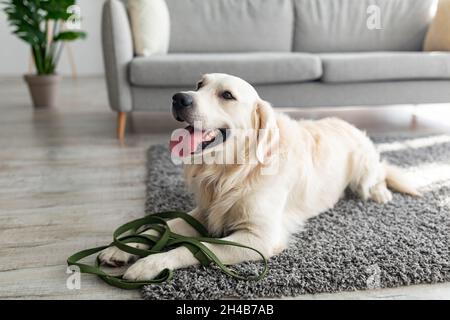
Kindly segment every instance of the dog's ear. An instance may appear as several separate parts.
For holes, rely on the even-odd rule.
[[[279,141],[279,133],[277,124],[276,119],[275,112],[272,107],[269,103],[263,100],[259,100],[256,106],[256,117],[257,123],[256,127],[257,131],[257,137],[256,156],[259,161],[264,164],[265,162],[275,151]]]

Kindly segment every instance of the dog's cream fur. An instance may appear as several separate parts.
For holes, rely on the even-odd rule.
[[[200,90],[188,92],[194,98],[194,107],[185,116],[186,122],[200,121],[205,128],[228,128],[232,131],[238,129],[278,129],[276,149],[263,134],[256,136],[254,143],[257,149],[257,154],[252,155],[247,148],[241,148],[249,157],[264,158],[264,161],[233,165],[207,164],[185,165],[186,181],[196,196],[197,206],[190,214],[202,222],[211,234],[259,249],[267,258],[276,255],[286,248],[291,234],[299,231],[306,220],[333,207],[342,196],[347,186],[357,193],[364,199],[370,199],[379,203],[386,203],[393,198],[387,187],[415,196],[419,195],[410,180],[400,169],[383,162],[370,139],[362,132],[344,121],[334,118],[329,118],[317,121],[304,120],[296,121],[285,115],[276,113],[267,102],[261,100],[253,87],[241,79],[223,74],[207,74],[203,78]],[[151,279],[165,268],[177,269],[199,263],[184,246],[167,252],[148,256],[139,260],[129,268],[123,277],[132,280]],[[240,248],[210,244],[205,244],[227,265],[260,258],[254,252]],[[136,258],[111,246],[99,256],[104,263],[115,265],[124,264]],[[196,237],[196,232],[181,219],[168,222],[173,232]],[[277,161],[277,174],[261,174],[261,170],[270,165]],[[229,90],[237,100],[223,100],[220,95],[223,90]],[[226,148],[229,143],[225,142],[222,147]]]

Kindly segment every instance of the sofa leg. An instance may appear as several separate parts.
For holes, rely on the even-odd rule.
[[[124,139],[126,126],[127,114],[126,112],[118,112],[117,123],[117,137],[119,140],[123,140]]]

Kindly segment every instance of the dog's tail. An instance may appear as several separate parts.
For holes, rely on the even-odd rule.
[[[393,165],[384,162],[386,173],[386,180],[387,186],[399,192],[407,194],[418,197],[423,195],[417,190],[415,186],[416,184],[413,178],[402,170],[402,169]]]

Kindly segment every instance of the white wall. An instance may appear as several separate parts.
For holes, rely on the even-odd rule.
[[[99,75],[103,74],[103,63],[101,49],[101,35],[100,31],[101,19],[101,10],[104,0],[78,0],[77,3],[81,8],[82,21],[81,28],[88,33],[86,40],[79,40],[70,43],[79,75]],[[10,33],[12,28],[8,26],[5,13],[3,11],[4,5],[0,5],[0,76],[20,76],[28,71],[28,67],[30,50],[27,44]],[[71,73],[70,65],[67,56],[67,52],[63,52],[58,67],[58,73],[67,75]]]

